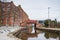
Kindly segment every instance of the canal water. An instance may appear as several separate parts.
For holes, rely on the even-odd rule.
[[[19,35],[18,35],[20,39],[25,40],[60,40],[60,33],[48,32],[46,31],[36,30],[37,33],[34,33],[34,28],[33,31],[31,33],[27,33],[25,32],[21,33],[20,37]]]
[[[46,32],[39,32],[41,33],[37,34],[37,37],[28,37],[28,39],[26,40],[59,40],[59,34]]]
[[[28,34],[26,33],[22,34],[23,36],[22,35],[22,40],[60,40],[59,38],[60,38],[59,34],[58,33],[54,33],[44,32],[42,31],[38,33],[32,33]]]

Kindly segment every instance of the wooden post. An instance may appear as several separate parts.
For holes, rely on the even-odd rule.
[[[36,34],[36,22],[34,25],[35,32]]]

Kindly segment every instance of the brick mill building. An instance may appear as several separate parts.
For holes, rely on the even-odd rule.
[[[13,25],[17,26],[18,25],[19,26],[21,21],[28,20],[29,20],[28,16],[22,8],[21,5],[17,6],[14,5],[13,1],[9,2],[1,2],[0,0],[0,25],[5,26],[15,26]]]

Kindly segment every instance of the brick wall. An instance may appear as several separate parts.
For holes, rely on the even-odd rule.
[[[20,21],[28,20],[29,19],[28,16],[24,11],[20,5],[19,6],[15,6],[13,2],[12,1],[10,2],[1,2],[0,0],[0,17],[3,17],[1,18],[0,19],[0,23],[4,26],[8,25],[9,26],[20,25]],[[1,21],[2,21],[2,22],[1,23]]]

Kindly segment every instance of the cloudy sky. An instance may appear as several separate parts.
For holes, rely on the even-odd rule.
[[[24,10],[29,16],[30,19],[41,20],[49,19],[48,18],[48,7],[50,7],[49,11],[49,15],[50,17],[49,18],[53,20],[56,18],[59,22],[60,20],[60,0],[13,0],[15,4],[15,5],[19,6],[17,5],[21,5],[21,6]]]

